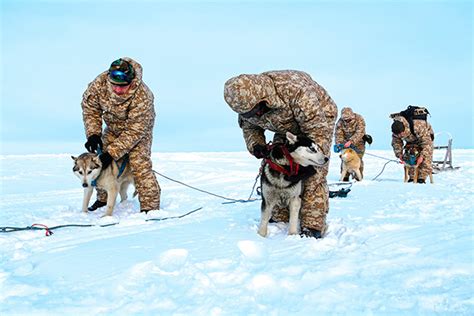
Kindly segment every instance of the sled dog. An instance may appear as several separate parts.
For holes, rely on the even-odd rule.
[[[340,157],[342,161],[342,167],[340,181],[342,181],[345,177],[349,178],[349,174],[358,181],[362,181],[362,175],[360,169],[361,162],[360,158],[354,150],[350,148],[346,148],[341,152]]]
[[[84,153],[77,157],[71,156],[74,161],[73,173],[81,180],[84,193],[82,208],[82,212],[88,212],[88,207],[93,191],[93,187],[96,186],[107,191],[107,199],[106,212],[104,216],[111,216],[114,208],[117,196],[120,192],[121,202],[125,201],[127,198],[127,189],[130,184],[134,184],[133,177],[128,162],[124,162],[126,163],[123,170],[120,175],[120,170],[124,159],[111,163],[106,169],[102,169],[102,164],[97,154],[91,153]]]
[[[263,161],[261,180],[261,193],[262,197],[261,212],[261,219],[258,232],[263,237],[267,236],[268,223],[276,207],[289,209],[289,224],[288,235],[298,234],[299,214],[302,203],[301,196],[303,192],[303,181],[316,173],[316,168],[326,165],[329,159],[323,152],[320,147],[307,137],[296,136],[287,131],[286,136],[286,141],[283,145],[279,143],[266,146],[269,150],[268,156]]]
[[[413,183],[416,184],[418,183],[418,178],[419,172],[417,164],[416,166],[416,161],[420,154],[419,148],[415,146],[405,146],[402,157],[404,162],[404,183],[408,182],[409,178],[409,172],[412,167],[414,169],[413,178]],[[429,174],[430,182],[430,183],[434,183],[432,173]]]

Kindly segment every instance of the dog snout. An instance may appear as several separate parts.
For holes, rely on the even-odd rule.
[[[83,187],[85,188],[89,186],[88,185],[87,183],[83,183],[82,186]]]

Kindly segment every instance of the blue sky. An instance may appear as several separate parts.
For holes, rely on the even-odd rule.
[[[1,10],[1,133],[2,153],[10,153],[22,146],[24,152],[45,149],[61,152],[65,143],[73,143],[77,152],[83,151],[84,133],[80,105],[82,94],[87,85],[116,58],[126,56],[136,59],[144,68],[144,80],[155,94],[157,117],[154,132],[154,151],[232,151],[245,149],[236,116],[223,101],[223,84],[229,78],[242,73],[257,73],[269,70],[288,69],[304,70],[328,90],[340,109],[348,105],[366,118],[367,132],[374,137],[373,149],[390,149],[390,113],[403,109],[410,104],[426,105],[432,114],[430,120],[436,131],[448,131],[453,135],[455,147],[474,147],[473,139],[472,28],[473,6],[469,1],[424,2],[408,1],[373,2],[325,1],[298,2],[290,1],[239,2],[161,1],[23,1],[3,0]]]

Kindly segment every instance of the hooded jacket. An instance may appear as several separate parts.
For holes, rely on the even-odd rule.
[[[427,121],[421,120],[413,120],[414,126],[414,130],[415,134],[411,133],[408,121],[404,117],[400,116],[397,116],[393,118],[403,123],[404,127],[404,133],[409,135],[404,137],[400,137],[392,133],[392,146],[394,153],[396,157],[400,157],[403,153],[404,141],[408,143],[413,143],[418,145],[421,149],[420,155],[425,159],[431,159],[433,142],[432,138],[434,134],[431,125]]]
[[[107,146],[107,151],[116,161],[127,153],[139,143],[141,139],[147,136],[151,137],[155,118],[154,101],[154,97],[151,91],[142,80],[142,68],[140,64],[128,57],[122,58],[130,63],[134,69],[135,73],[135,77],[131,83],[130,89],[123,95],[118,95],[113,92],[112,85],[108,79],[108,71],[103,72],[90,83],[83,95],[82,103],[83,119],[87,138],[93,134],[102,135],[102,123],[105,122],[106,126],[104,133],[113,133],[115,140]]]
[[[248,75],[244,74],[230,79],[225,83],[224,92],[224,99],[233,110],[239,114],[239,126],[242,128],[248,151],[252,154],[255,144],[266,144],[264,132],[268,130],[278,133],[289,131],[296,135],[304,134],[320,145],[326,154],[329,154],[335,119],[337,115],[337,108],[334,102],[324,88],[314,81],[306,72],[290,70],[271,71],[256,75]],[[241,114],[250,111],[259,101],[267,101],[270,111],[259,117],[244,118]]]
[[[335,140],[336,144],[343,144],[348,141],[352,141],[353,145],[358,148],[361,152],[365,151],[365,142],[363,138],[366,132],[365,127],[366,127],[364,118],[360,115],[352,112],[351,108],[346,108],[350,115],[347,115],[352,119],[349,121],[345,121],[343,116],[339,119],[336,125],[335,136]]]

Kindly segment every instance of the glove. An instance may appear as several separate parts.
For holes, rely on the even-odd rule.
[[[423,161],[423,157],[421,156],[419,156],[416,161],[416,166],[419,166]]]
[[[258,159],[260,159],[268,157],[269,153],[269,150],[268,150],[266,145],[262,145],[258,144],[253,147],[253,155]]]
[[[353,141],[348,141],[344,144],[344,148],[349,148],[351,146],[352,142]]]
[[[102,169],[106,169],[111,163],[113,160],[112,156],[109,153],[105,152],[101,154],[100,153],[99,158],[102,163]]]
[[[92,153],[96,152],[98,148],[99,149],[102,149],[103,144],[100,136],[96,134],[89,136],[86,143],[84,145],[87,150]]]

